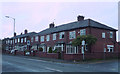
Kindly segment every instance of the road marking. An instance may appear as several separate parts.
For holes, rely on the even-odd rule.
[[[26,67],[20,66],[18,65],[14,66],[16,65],[8,62],[3,62],[6,63],[9,65],[11,65],[20,69],[24,69],[28,71],[29,73],[29,71],[32,72],[39,72],[39,71],[31,69],[29,69]]]
[[[46,69],[59,72],[63,72],[63,71],[56,69],[51,68],[47,67],[44,68]]]

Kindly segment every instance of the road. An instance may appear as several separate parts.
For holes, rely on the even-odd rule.
[[[47,61],[35,59],[27,58],[23,56],[24,57],[16,56],[6,55],[2,55],[2,72],[118,72],[118,62],[119,61],[115,60],[104,62],[98,62],[83,64],[76,64],[66,63],[62,63]]]

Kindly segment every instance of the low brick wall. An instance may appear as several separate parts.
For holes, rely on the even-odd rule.
[[[118,53],[102,53],[96,52],[98,53],[88,53],[84,54],[84,58],[88,60],[89,59],[102,59],[113,58],[117,58],[118,57]],[[83,54],[64,54],[64,60],[83,60]]]
[[[46,58],[53,58],[58,59],[58,53],[51,53],[41,52],[37,52],[36,51],[35,56]]]
[[[10,54],[10,51],[6,50],[5,53]]]
[[[22,51],[16,51],[16,55],[20,55],[24,56],[26,54]]]

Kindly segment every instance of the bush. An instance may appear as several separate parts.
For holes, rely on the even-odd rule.
[[[25,50],[25,54],[27,52],[31,52],[29,50]]]
[[[39,51],[43,51],[43,47],[42,49],[40,46]]]
[[[52,48],[50,46],[48,53],[52,53]]]
[[[57,53],[57,49],[56,48],[53,52],[53,53]]]

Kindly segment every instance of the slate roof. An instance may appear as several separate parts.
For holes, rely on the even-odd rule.
[[[108,26],[95,21],[91,19],[87,19],[85,20],[77,21],[70,23],[65,24],[51,28],[48,28],[42,31],[35,35],[43,35],[57,32],[63,31],[70,30],[78,28],[90,27],[88,26],[92,27],[97,28],[105,29],[113,31],[117,31],[117,30],[113,28]]]
[[[13,37],[9,39],[13,39],[23,37],[32,36],[36,34],[36,32],[28,32],[30,33],[19,35],[18,35],[14,37]]]

